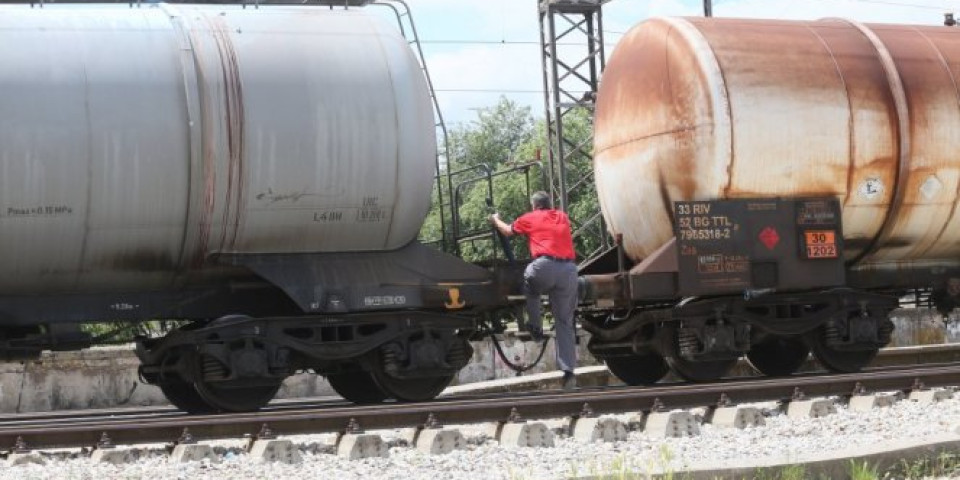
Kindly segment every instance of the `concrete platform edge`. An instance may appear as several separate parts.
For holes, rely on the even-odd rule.
[[[714,462],[699,462],[685,465],[674,464],[628,475],[622,478],[633,479],[651,479],[672,478],[684,480],[745,479],[753,479],[762,471],[777,470],[794,465],[804,465],[804,478],[816,478],[821,475],[830,478],[849,478],[851,461],[861,464],[865,462],[872,468],[881,473],[903,461],[909,464],[921,459],[935,458],[942,453],[955,452],[960,448],[960,435],[953,433],[945,433],[925,439],[900,440],[881,443],[873,446],[823,454],[766,457],[756,459],[748,465],[735,465],[730,461]],[[600,480],[611,477],[607,475],[594,476],[574,477],[570,480]]]

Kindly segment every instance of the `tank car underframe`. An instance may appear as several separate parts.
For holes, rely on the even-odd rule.
[[[94,321],[135,323],[158,319],[203,320],[222,316],[225,309],[244,312],[253,316],[278,315],[296,315],[303,312],[280,289],[252,275],[217,286],[160,291],[94,293],[53,295],[0,296],[0,359],[17,360],[38,358],[42,350],[77,350],[91,346],[97,340],[81,330],[80,324]]]
[[[183,409],[195,412],[253,410],[265,405],[276,391],[283,379],[297,371],[311,370],[318,374],[337,377],[366,375],[375,379],[374,391],[380,391],[380,399],[423,400],[417,395],[435,396],[470,359],[472,350],[467,340],[476,327],[474,316],[420,311],[400,311],[345,315],[255,319],[237,315],[227,316],[204,325],[187,326],[160,338],[142,338],[137,341],[136,352],[142,363],[140,370],[143,381],[161,386],[166,394],[173,384],[188,392],[197,391],[203,397],[198,409],[178,404]],[[409,391],[409,385],[423,386],[424,382],[440,387],[416,392]],[[236,403],[235,398],[252,397],[250,401]],[[336,387],[344,382],[331,382]]]
[[[782,372],[786,363],[800,367],[793,359],[774,356],[750,356],[752,347],[783,341],[800,351],[801,361],[806,359],[805,344],[829,369],[844,371],[857,370],[872,358],[871,354],[889,342],[893,327],[886,315],[898,305],[895,297],[847,289],[833,289],[828,291],[764,295],[756,298],[728,297],[693,299],[668,307],[647,307],[641,304],[621,316],[599,309],[587,313],[582,326],[593,335],[588,348],[597,358],[635,357],[648,359],[648,367],[656,369],[657,357],[664,358],[684,377],[693,380],[705,380],[720,376],[742,355],[769,365],[757,366],[761,371]],[[700,375],[699,369],[716,370],[714,374]]]
[[[760,372],[770,375],[790,374],[800,367],[811,351],[828,370],[856,371],[865,366],[889,339],[893,325],[886,316],[898,305],[898,297],[851,286],[843,256],[842,216],[839,203],[832,197],[815,198],[752,198],[674,202],[674,237],[637,264],[628,266],[621,236],[618,249],[584,269],[591,273],[581,277],[585,301],[595,314],[588,314],[583,326],[594,335],[589,347],[592,353],[603,359],[613,358],[613,368],[624,381],[655,382],[667,372],[664,363],[683,378],[700,382],[720,378],[744,354]],[[661,374],[637,375],[642,370]]]
[[[904,295],[914,293],[918,290],[929,290],[931,306],[937,309],[941,314],[946,315],[955,309],[960,307],[960,267],[933,262],[924,264],[894,266],[890,268],[878,267],[870,268],[858,267],[847,271],[847,281],[850,287],[867,290],[889,292],[898,295]]]

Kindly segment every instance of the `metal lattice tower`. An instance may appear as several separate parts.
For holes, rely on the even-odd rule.
[[[547,127],[550,192],[559,208],[568,212],[572,201],[587,195],[596,196],[593,184],[592,153],[592,134],[586,141],[576,142],[564,129],[564,123],[577,111],[587,111],[591,120],[600,77],[605,65],[602,13],[602,5],[611,0],[538,0]],[[581,258],[587,259],[609,248],[610,242],[599,208],[591,212],[579,212],[571,217],[574,228],[574,237],[579,249],[583,249],[583,237],[590,236],[599,239],[599,245],[577,253]]]

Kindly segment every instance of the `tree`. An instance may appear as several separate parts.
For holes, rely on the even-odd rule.
[[[542,167],[535,164],[546,150],[545,121],[533,119],[529,109],[503,97],[495,106],[478,110],[477,119],[453,129],[450,135],[450,158],[440,178],[451,171],[453,183],[453,194],[457,204],[458,218],[454,229],[450,211],[445,212],[448,239],[455,230],[458,235],[460,255],[468,261],[482,262],[505,257],[486,218],[494,209],[507,219],[515,218],[529,209],[529,194],[537,190],[546,190],[546,158],[541,159]],[[568,209],[576,230],[578,220],[585,221],[599,211],[592,182],[588,181],[570,199]],[[568,137],[575,138],[588,152],[593,147],[588,141],[593,124],[587,113],[578,113],[565,118]],[[435,190],[433,206],[421,233],[421,238],[425,240],[440,238],[440,213]],[[588,178],[592,168],[587,156],[574,154],[570,166],[571,178]],[[591,251],[600,241],[595,238],[577,238],[578,251]],[[517,258],[523,258],[529,255],[523,242],[513,240],[512,247]]]
[[[477,109],[477,119],[466,125],[459,125],[450,132],[450,148],[454,170],[461,169],[483,164],[494,167],[514,160],[523,147],[534,141],[535,123],[529,107],[522,107],[502,96],[496,106]]]
[[[565,144],[567,176],[567,211],[574,229],[575,249],[581,257],[597,253],[602,241],[602,236],[607,234],[601,229],[600,210],[593,173],[592,153],[593,149],[592,135],[593,125],[591,112],[585,109],[575,109],[567,112],[563,117],[564,127],[564,135],[572,144]]]

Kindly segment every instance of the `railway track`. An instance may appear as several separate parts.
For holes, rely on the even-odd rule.
[[[185,416],[183,412],[171,406],[154,406],[152,407],[127,407],[77,411],[69,410],[42,412],[0,414],[0,425],[7,427],[18,425],[38,425],[48,422],[75,423],[96,422],[102,419],[115,419],[156,418],[167,417],[176,418]],[[928,363],[937,363],[960,362],[960,344],[943,344],[905,347],[894,347],[882,349],[872,364],[877,367],[901,366]],[[338,397],[325,398],[291,399],[275,400],[261,411],[265,412],[274,412],[299,409],[345,407],[352,405]],[[472,393],[457,393],[456,398],[489,398],[488,394]],[[811,358],[803,371],[808,372],[821,371],[821,367]],[[749,372],[753,370],[746,361],[742,361],[737,371]],[[450,397],[441,397],[437,401],[445,401]],[[605,385],[609,380],[601,379],[600,383]]]
[[[960,363],[875,369],[855,374],[811,374],[780,378],[738,378],[712,383],[688,384],[667,384],[650,387],[613,387],[585,389],[573,392],[547,392],[501,395],[475,396],[467,398],[448,397],[425,403],[398,403],[369,406],[301,406],[245,414],[194,416],[178,415],[41,419],[0,426],[0,449],[83,447],[96,446],[105,435],[115,444],[177,443],[187,430],[195,440],[254,437],[267,425],[273,434],[286,435],[323,433],[362,429],[388,429],[421,426],[428,422],[435,424],[465,424],[485,422],[498,422],[684,408],[763,401],[788,401],[793,398],[852,394],[862,391],[908,391],[920,388],[960,385]]]
[[[122,418],[129,419],[143,417],[180,417],[187,416],[184,412],[172,406],[153,406],[151,407],[135,407],[39,412],[0,415],[0,425],[6,426],[52,422],[91,422],[103,419],[115,419]],[[351,405],[351,403],[337,397],[289,400],[276,400],[261,411],[280,411],[292,409],[315,408],[324,408]]]

